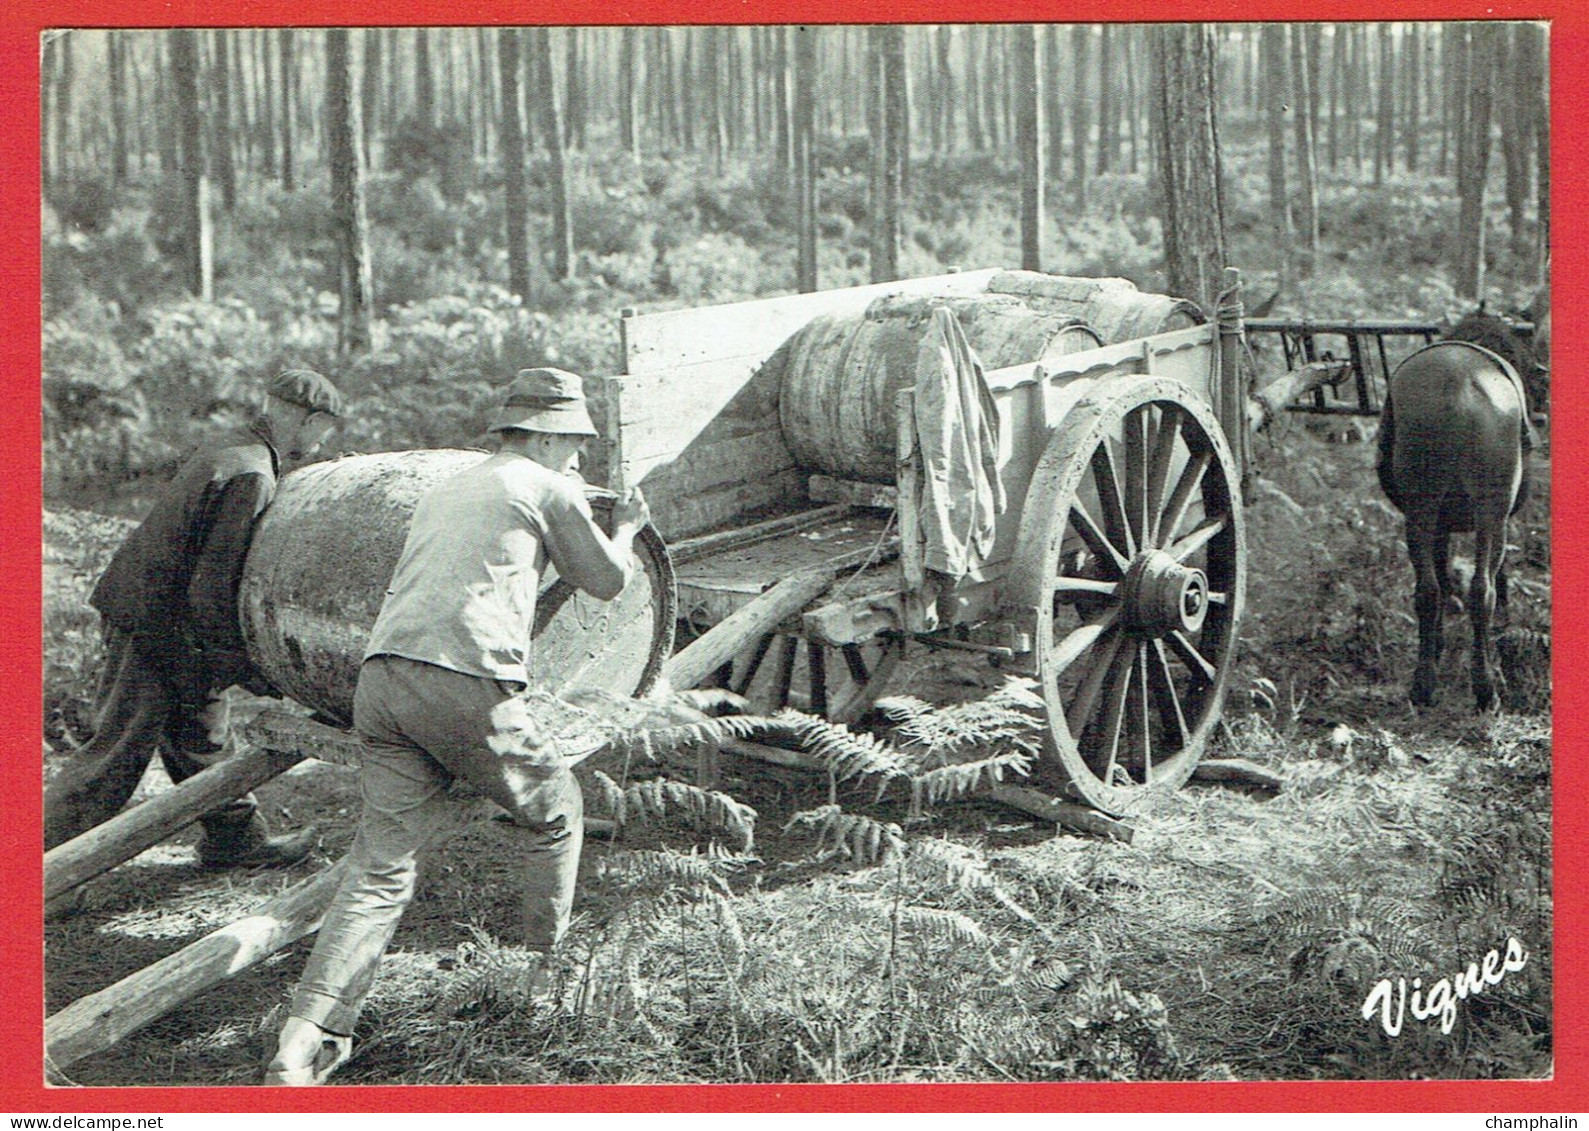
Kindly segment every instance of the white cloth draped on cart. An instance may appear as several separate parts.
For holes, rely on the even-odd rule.
[[[916,439],[922,463],[918,508],[924,567],[958,580],[984,561],[993,548],[996,516],[1006,509],[1006,497],[998,469],[999,436],[997,411],[984,377],[983,368],[954,313],[944,306],[933,310],[930,335],[918,355],[915,394]]]

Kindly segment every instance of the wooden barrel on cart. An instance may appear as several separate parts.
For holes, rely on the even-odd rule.
[[[401,552],[415,505],[427,490],[487,456],[479,451],[444,449],[353,456],[304,467],[283,478],[274,501],[255,532],[240,589],[240,618],[251,661],[282,693],[340,722],[351,723],[353,694],[364,649]],[[666,547],[649,526],[635,544],[641,564],[623,593],[607,603],[557,581],[553,569],[543,581],[529,650],[531,683],[555,692],[574,687],[598,688],[623,695],[643,694],[655,681],[672,648],[675,619],[675,581]],[[608,528],[613,498],[609,492],[587,488],[598,522]]]
[[[841,478],[885,484],[894,482],[897,446],[895,396],[902,389],[916,385],[919,354],[928,343],[932,311],[941,306],[953,310],[986,371],[1044,360],[1098,346],[1101,338],[1078,318],[1035,309],[1017,296],[983,294],[952,297],[893,295],[873,301],[862,315],[819,315],[793,336],[773,364],[781,364],[779,413],[783,435],[799,465]]]
[[[1140,291],[1131,281],[1120,278],[1087,278],[1056,276],[1026,271],[1007,271],[996,274],[988,284],[988,293],[1016,298],[1031,308],[1054,316],[1078,319],[1093,329],[1107,345],[1201,325],[1206,319],[1197,305],[1186,299]]]

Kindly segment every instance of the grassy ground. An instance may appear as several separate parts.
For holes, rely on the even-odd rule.
[[[1371,444],[1325,444],[1294,420],[1255,449],[1260,471],[1249,505],[1251,611],[1217,753],[1250,758],[1285,775],[1276,797],[1195,783],[1136,816],[1130,845],[1073,835],[986,803],[948,803],[911,820],[904,798],[864,784],[837,793],[854,837],[838,852],[827,784],[801,772],[724,758],[718,788],[756,809],[755,842],[670,815],[627,825],[615,842],[588,842],[580,897],[551,1002],[528,996],[523,955],[511,945],[517,915],[511,830],[486,822],[431,856],[372,996],[345,1083],[1528,1077],[1550,1072],[1551,951],[1548,482],[1512,528],[1515,587],[1502,647],[1511,682],[1506,713],[1473,717],[1465,684],[1466,623],[1450,622],[1441,706],[1416,715],[1404,701],[1415,630],[1398,520],[1373,488]],[[76,909],[47,925],[48,1008],[52,1011],[215,929],[346,849],[357,805],[350,772],[311,762],[270,783],[259,795],[279,823],[320,822],[323,858],[289,875],[210,876],[195,869],[189,835],[156,848],[83,889]],[[69,1071],[82,1084],[251,1083],[308,947],[302,942]],[[82,703],[94,668],[92,618],[81,601],[119,526],[73,513],[46,519],[48,740],[62,747],[83,731]],[[1528,950],[1525,968],[1456,1007],[1453,1031],[1411,1017],[1394,1039],[1360,1009],[1380,977],[1449,978],[1513,936]],[[997,672],[938,654],[901,675],[913,693],[942,701],[978,698],[1003,681]],[[156,769],[144,789],[167,786]]]

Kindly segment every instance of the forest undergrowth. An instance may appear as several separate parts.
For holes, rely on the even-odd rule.
[[[1255,445],[1256,477],[1249,496],[1250,598],[1237,672],[1212,754],[1248,758],[1285,777],[1277,796],[1194,782],[1134,816],[1131,844],[1072,834],[966,795],[993,773],[1014,781],[1040,747],[1028,692],[978,661],[921,657],[899,677],[891,716],[826,776],[722,757],[720,777],[704,784],[665,760],[586,781],[593,815],[625,816],[614,839],[588,841],[576,919],[544,997],[512,936],[518,913],[511,830],[483,822],[428,859],[340,1083],[463,1083],[1539,1077],[1550,1072],[1552,1050],[1548,454],[1530,508],[1512,524],[1514,589],[1500,648],[1510,681],[1504,713],[1471,716],[1464,678],[1465,623],[1451,621],[1441,707],[1418,716],[1404,701],[1416,636],[1399,520],[1374,485],[1371,442],[1332,443],[1290,417]],[[134,515],[189,447],[241,413],[260,378],[287,364],[333,373],[353,406],[340,445],[357,451],[470,443],[507,373],[530,363],[615,373],[617,309],[695,306],[792,290],[791,204],[778,183],[741,166],[714,180],[683,161],[588,159],[574,163],[577,272],[530,312],[509,295],[490,178],[448,194],[424,170],[375,177],[370,200],[381,342],[367,358],[338,361],[328,206],[318,194],[255,190],[219,225],[215,303],[179,298],[161,243],[172,203],[150,189],[107,203],[56,200],[45,218],[45,770],[87,733],[99,634],[85,597],[127,523],[83,508]],[[215,878],[196,869],[188,835],[99,878],[46,927],[48,1002],[52,1011],[227,923],[307,872]],[[1374,189],[1324,182],[1327,249],[1312,278],[1279,295],[1278,314],[1440,317],[1460,309],[1434,253],[1455,223],[1455,200],[1407,177]],[[300,942],[70,1071],[80,1084],[224,1084],[253,1082],[308,946]],[[1013,180],[982,158],[919,164],[906,229],[906,275],[1017,262]],[[1050,226],[1047,270],[1124,276],[1157,290],[1158,229],[1145,176],[1095,177],[1087,209]],[[1380,978],[1450,979],[1514,937],[1528,953],[1524,967],[1457,1005],[1451,1032],[1411,1015],[1395,1037],[1361,1009]],[[346,770],[307,762],[259,791],[277,821],[322,824],[321,864],[345,851],[357,812],[356,781]],[[822,285],[865,282],[865,169],[833,142],[822,167]],[[1267,295],[1279,273],[1262,216],[1263,172],[1257,139],[1231,138],[1231,261],[1246,269],[1250,303]],[[1505,306],[1525,284],[1495,240],[1492,298]]]

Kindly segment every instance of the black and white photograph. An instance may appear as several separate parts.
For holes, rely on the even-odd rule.
[[[44,1007],[38,1078],[52,1087],[1543,1080],[1553,1076],[1549,23],[1500,20],[1418,22],[55,28],[41,34]]]

